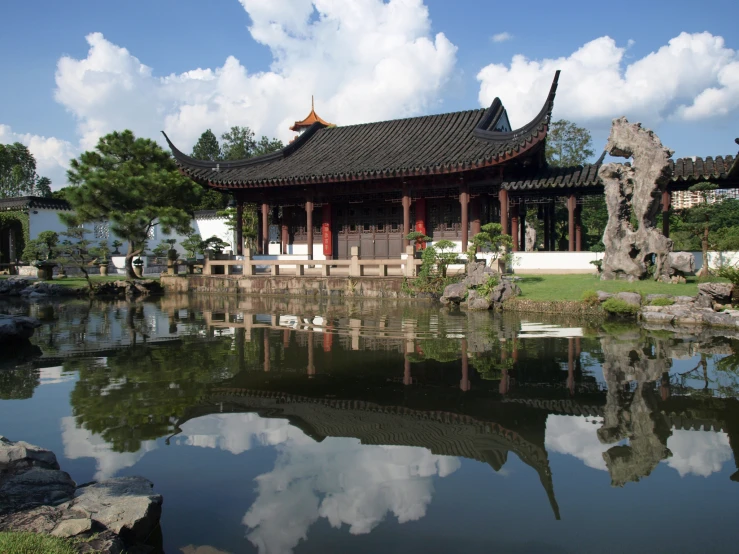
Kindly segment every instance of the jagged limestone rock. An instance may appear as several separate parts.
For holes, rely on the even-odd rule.
[[[652,337],[647,338],[653,348],[644,349],[644,338],[639,334],[633,337],[627,334],[615,336],[611,335],[601,338],[601,345],[604,358],[602,369],[608,387],[603,426],[596,432],[602,444],[614,444],[628,438],[629,445],[615,445],[603,454],[611,479],[612,486],[623,486],[628,482],[635,482],[648,475],[663,460],[672,455],[666,444],[671,432],[669,424],[658,408],[655,382],[659,382],[661,387],[666,386],[672,359],[666,354],[666,342]],[[624,390],[624,385],[637,382],[633,392]]]
[[[632,281],[646,278],[648,274],[648,261],[653,260],[655,268],[654,279],[669,277],[668,255],[672,249],[672,241],[664,236],[656,227],[656,218],[660,208],[661,194],[669,179],[670,173],[669,159],[673,152],[664,147],[659,139],[652,131],[642,128],[640,124],[630,124],[625,117],[614,120],[606,148],[610,155],[634,159],[632,165],[609,163],[600,168],[599,175],[604,184],[609,219],[603,237],[605,248],[601,278],[605,280],[622,279]],[[636,229],[631,225],[632,215],[636,223]]]
[[[525,230],[525,251],[530,252],[536,250],[537,238],[537,233],[535,227],[527,224]]]

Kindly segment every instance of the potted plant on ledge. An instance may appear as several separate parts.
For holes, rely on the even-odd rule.
[[[197,263],[197,254],[203,254],[204,248],[204,242],[200,234],[196,233],[192,229],[185,240],[181,242],[181,246],[185,249],[187,255],[186,262],[189,274],[193,274],[195,266]]]
[[[36,239],[31,240],[27,243],[23,253],[23,259],[37,268],[38,273],[38,278],[42,280],[51,280],[53,277],[53,269],[57,264],[54,259],[59,240],[58,233],[51,231],[42,231]]]
[[[140,255],[132,261],[133,270],[137,278],[142,278],[143,276],[144,261]]]
[[[418,231],[413,231],[406,235],[405,239],[416,245],[414,253],[414,257],[417,259],[421,259],[423,251],[426,247],[426,244],[432,240],[432,238]]]
[[[119,250],[120,247],[123,246],[123,242],[120,242],[122,241],[116,239],[111,243],[114,250],[111,255],[114,256],[120,256],[121,254]]]

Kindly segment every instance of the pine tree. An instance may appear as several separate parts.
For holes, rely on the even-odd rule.
[[[221,149],[215,134],[208,128],[200,137],[194,147],[191,155],[194,159],[213,161],[219,161],[223,159]]]
[[[158,225],[166,233],[173,229],[184,233],[190,227],[191,215],[188,211],[198,199],[198,185],[180,174],[170,155],[150,139],[136,138],[130,130],[114,132],[101,138],[94,150],[85,152],[71,162],[71,168],[67,174],[72,186],[66,196],[82,222],[109,220],[111,231],[129,243],[126,258],[126,273],[128,278],[135,278],[132,263],[133,258],[143,252],[151,232]]]

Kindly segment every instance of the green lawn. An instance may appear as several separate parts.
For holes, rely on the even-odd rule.
[[[87,288],[87,283],[83,276],[73,276],[75,277],[59,278],[55,278],[49,283],[75,288]],[[90,277],[93,284],[97,283],[121,280],[125,280],[125,275],[112,275],[104,276],[94,275]],[[158,279],[160,275],[146,275],[145,279]],[[6,279],[10,277],[6,275],[1,275],[0,279]]]
[[[0,553],[29,554],[75,554],[77,550],[70,541],[46,535],[29,533],[5,532],[0,532]]]
[[[631,291],[646,294],[661,294],[693,296],[697,294],[697,282],[695,277],[689,278],[687,284],[669,284],[661,283],[651,280],[635,282],[617,281],[601,281],[593,274],[541,275],[532,275],[520,274],[521,280],[517,282],[522,290],[522,298],[541,301],[553,301],[560,300],[564,301],[581,300],[583,292],[600,290],[612,293]],[[719,279],[710,279],[717,281],[723,281]]]

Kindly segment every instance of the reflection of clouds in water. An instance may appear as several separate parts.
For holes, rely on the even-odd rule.
[[[673,429],[672,434],[667,441],[667,446],[672,453],[671,457],[662,461],[677,471],[681,477],[691,474],[706,477],[721,470],[723,464],[733,458],[727,434],[722,432],[702,431],[692,431]],[[547,419],[545,445],[548,451],[574,456],[590,467],[598,469],[607,470],[602,454],[615,444],[601,444],[596,433],[602,422],[602,418],[587,418],[580,416],[571,416],[549,415]],[[596,420],[599,425],[592,425],[591,420]],[[628,440],[621,443],[628,444]]]
[[[244,524],[250,527],[249,539],[263,552],[289,552],[305,537],[310,526],[320,518],[326,518],[334,528],[346,523],[354,534],[369,533],[390,511],[401,523],[422,518],[433,495],[433,476],[445,477],[460,468],[459,459],[452,457],[438,456],[423,448],[361,445],[357,439],[327,438],[319,444],[285,420],[261,418],[255,414],[216,414],[192,420],[183,425],[184,444],[228,450],[236,455],[257,445],[275,445],[278,449],[277,461],[272,471],[257,477],[258,497],[245,516]]]
[[[40,385],[56,384],[74,380],[76,376],[76,372],[64,372],[62,365],[54,367],[39,368],[39,379]]]
[[[94,476],[95,480],[107,479],[114,476],[122,469],[135,465],[146,453],[155,449],[156,441],[143,441],[140,449],[133,453],[121,453],[112,451],[111,447],[100,435],[94,434],[83,428],[78,428],[73,417],[65,417],[61,419],[62,436],[65,457],[72,459],[88,457],[95,459],[97,471]]]
[[[400,446],[367,446],[354,439],[329,438],[321,443],[288,440],[280,449],[274,471],[258,476],[258,497],[245,516],[243,522],[253,529],[249,536],[250,541],[259,547],[260,552],[288,552],[304,539],[311,524],[321,517],[326,518],[334,528],[347,523],[352,534],[369,533],[390,512],[402,523],[423,518],[433,493],[433,476],[445,477],[461,467],[457,458],[434,455],[426,449]]]
[[[275,445],[283,443],[289,439],[305,442],[313,442],[296,427],[290,425],[287,420],[262,418],[252,412],[246,414],[217,414],[205,416],[188,421],[182,425],[182,431],[175,440],[179,444],[183,443],[188,445],[207,448],[216,448],[238,454],[260,445]]]
[[[603,453],[613,446],[612,444],[602,444],[596,434],[597,429],[602,425],[603,419],[598,417],[588,418],[581,416],[548,415],[546,425],[545,447],[550,451],[573,456],[581,460],[589,467],[602,470],[607,470],[606,464],[603,458]]]
[[[721,432],[711,432],[680,430],[674,429],[671,436],[667,442],[667,446],[673,453],[672,457],[664,461],[669,466],[677,471],[683,477],[689,474],[706,477],[721,470],[724,463],[732,459],[732,453],[729,443],[728,434]]]

